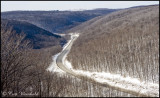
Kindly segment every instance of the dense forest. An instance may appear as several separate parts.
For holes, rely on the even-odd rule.
[[[139,7],[127,9],[111,13],[111,14],[104,16],[100,18],[95,18],[80,25],[71,30],[81,33],[79,38],[77,39],[72,47],[71,51],[68,56],[69,61],[71,61],[74,68],[76,69],[87,70],[92,72],[94,71],[103,72],[101,71],[119,74],[123,76],[129,76],[140,79],[142,81],[150,82],[155,83],[159,83],[159,6],[149,6],[145,7]]]

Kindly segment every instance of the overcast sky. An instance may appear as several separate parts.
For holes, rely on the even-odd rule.
[[[2,12],[7,11],[24,10],[46,10],[44,11],[53,10],[82,10],[87,9],[104,8],[109,8],[113,9],[122,8],[126,8],[135,6],[144,5],[148,5],[159,4],[159,1],[1,1],[1,10]]]

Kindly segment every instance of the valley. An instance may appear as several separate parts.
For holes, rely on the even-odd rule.
[[[82,79],[95,83],[96,83],[105,87],[106,86],[108,86],[117,90],[119,90],[128,93],[136,95],[143,97],[155,97],[159,95],[159,84],[147,83],[146,83],[135,78],[128,77],[124,77],[118,74],[107,73],[103,72],[92,72],[81,70],[77,70],[73,69],[71,64],[67,59],[66,61],[66,56],[69,52],[73,43],[77,38],[80,35],[78,34],[71,34],[71,38],[70,40],[63,49],[57,56],[56,60],[56,64],[51,66],[56,66],[60,68],[61,69],[57,69],[79,78]],[[52,69],[48,68],[51,72],[52,70],[57,71],[54,69]],[[144,92],[141,92],[142,91]]]
[[[101,8],[89,10],[77,11],[61,11],[57,10],[51,11],[15,11],[1,12],[1,67],[1,96],[6,97],[81,97],[159,97],[159,5],[150,5],[146,6],[138,6],[121,9],[113,9]],[[34,95],[27,95],[30,93],[37,93]],[[25,91],[26,95],[21,95]]]

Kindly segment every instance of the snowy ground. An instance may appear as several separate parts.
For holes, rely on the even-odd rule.
[[[54,74],[54,72],[62,74],[65,73],[65,72],[58,67],[56,63],[56,60],[58,56],[60,53],[58,53],[52,57],[53,62],[51,63],[47,69],[47,71],[53,72]]]
[[[70,43],[73,38],[73,37],[77,37],[80,35],[77,33],[72,33],[68,34],[71,35],[71,39],[63,46],[63,50],[59,53],[55,54],[57,55],[52,56],[52,59],[53,61],[46,70],[54,73],[54,72],[64,74],[65,72],[58,67],[56,63],[56,60],[58,56]],[[63,59],[63,64],[66,65],[66,64],[68,65],[65,67],[69,68],[73,66],[69,66],[68,62],[69,63],[66,59],[65,61],[65,59],[67,55],[65,55]],[[63,34],[63,36],[64,36],[64,35]]]
[[[135,78],[128,77],[124,77],[118,74],[114,74],[103,72],[92,72],[81,70],[77,70],[73,69],[71,64],[67,59],[66,61],[66,56],[67,56],[66,54],[63,58],[63,62],[64,66],[71,70],[72,71],[77,75],[81,76],[85,76],[99,83],[109,85],[109,86],[118,88],[122,90],[123,91],[128,91],[132,93],[132,92],[140,94],[138,95],[141,96],[154,96],[158,97],[159,95],[159,84],[147,83],[143,81],[141,81]],[[56,61],[57,56],[61,53],[59,53],[54,56],[53,57],[53,61],[50,66],[49,66],[47,70],[54,72],[62,73],[66,73],[58,67],[57,68]],[[66,45],[64,45],[62,52],[69,44],[73,38],[74,37],[76,36],[77,37],[80,35],[78,34],[71,34],[71,40],[70,39]]]

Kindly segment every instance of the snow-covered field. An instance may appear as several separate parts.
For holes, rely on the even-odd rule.
[[[109,86],[118,88],[124,91],[127,91],[137,93],[140,95],[138,96],[154,96],[158,97],[159,95],[159,84],[147,83],[143,81],[141,81],[135,78],[128,77],[124,77],[118,74],[115,74],[103,72],[92,72],[81,70],[77,70],[73,69],[71,63],[66,59],[67,55],[67,53],[63,58],[63,62],[64,66],[72,71],[77,75],[81,76],[85,76],[99,83],[109,85]],[[61,53],[59,53],[54,56],[53,57],[53,61],[50,66],[49,66],[47,70],[54,72],[62,73],[66,73],[64,71],[59,68],[56,64],[56,60],[57,56]],[[71,41],[70,39],[66,45],[65,44],[62,51],[68,46],[73,38],[73,37],[77,37],[80,35],[78,34],[71,34]]]

